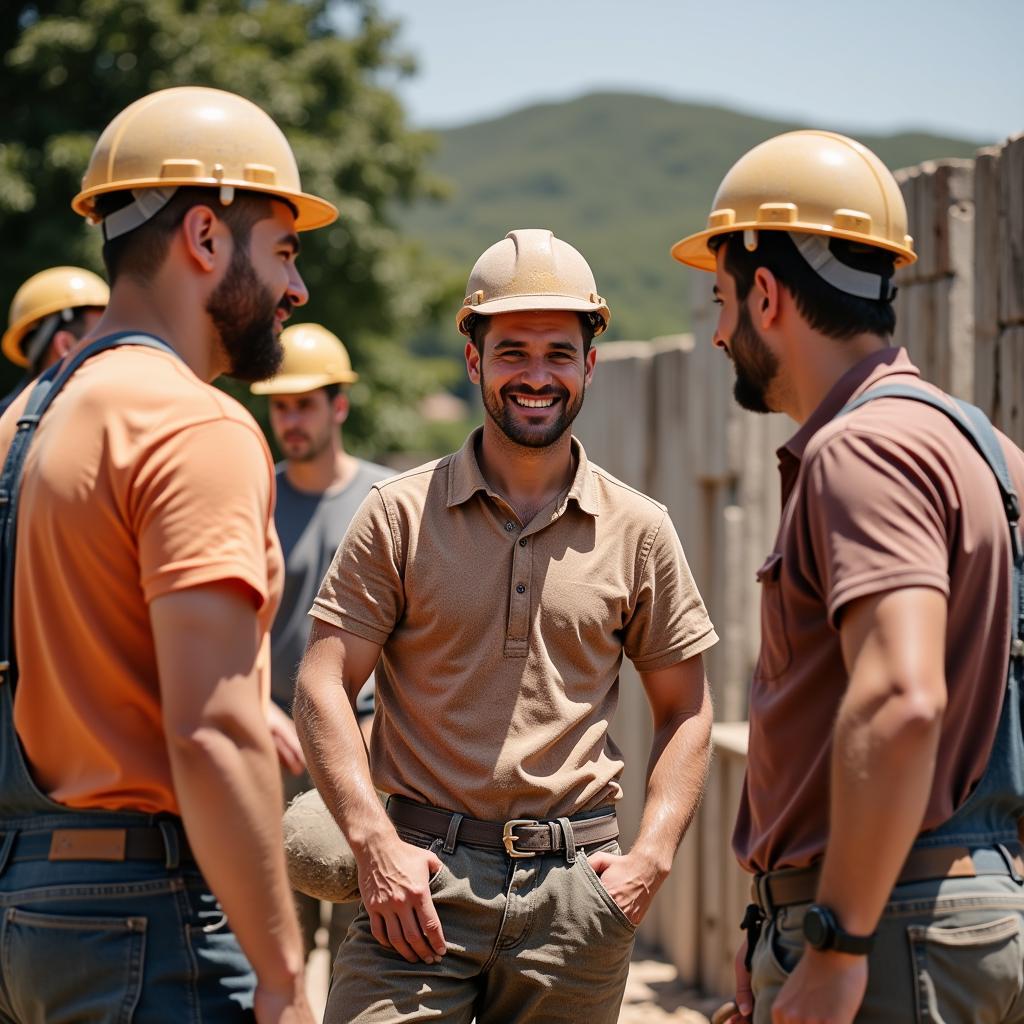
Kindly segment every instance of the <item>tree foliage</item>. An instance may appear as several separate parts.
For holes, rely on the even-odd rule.
[[[69,209],[96,137],[109,120],[132,101],[156,89],[185,84],[213,86],[245,95],[268,111],[282,128],[296,151],[305,189],[333,200],[342,213],[335,226],[305,235],[300,265],[312,297],[295,318],[323,322],[344,339],[364,380],[355,388],[348,436],[361,449],[379,452],[410,446],[416,437],[415,399],[442,382],[436,365],[411,356],[400,340],[434,317],[447,295],[439,272],[425,253],[402,241],[391,222],[395,208],[439,191],[423,170],[432,137],[410,130],[391,86],[414,67],[396,44],[397,24],[384,18],[373,0],[6,0],[0,7],[0,43],[5,114],[0,130],[0,295],[5,309],[17,287],[33,272],[64,262],[101,269],[98,234]]]

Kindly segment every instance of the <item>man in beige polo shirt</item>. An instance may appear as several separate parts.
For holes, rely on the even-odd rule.
[[[1020,594],[1011,593],[1011,565],[1024,569],[1013,492],[1024,488],[1024,453],[993,431],[981,414],[922,381],[904,351],[893,348],[892,270],[915,259],[900,190],[881,161],[857,142],[828,132],[795,132],[767,141],[740,159],[718,189],[707,229],[676,244],[676,259],[716,274],[714,293],[722,309],[713,341],[734,361],[737,400],[749,410],[785,412],[801,426],[778,453],[784,505],[776,543],[758,574],[762,587],[762,646],[751,689],[749,761],[733,846],[743,866],[756,875],[755,900],[745,920],[749,946],[737,960],[737,1020],[766,1024],[939,1021],[949,1024],[1024,1021],[1021,937],[1024,920],[1024,869],[1016,826],[1024,807],[1024,758],[1019,701],[1021,658],[1009,650],[1023,651]]]
[[[298,681],[295,715],[311,773],[356,855],[363,905],[338,956],[325,1020],[342,1021],[615,1022],[634,936],[698,803],[708,763],[711,712],[700,654],[717,640],[665,509],[591,464],[570,429],[594,370],[593,336],[604,330],[611,315],[581,254],[545,230],[519,230],[489,248],[473,268],[460,316],[470,379],[480,387],[487,416],[459,452],[376,486],[357,513],[311,610],[315,622]],[[645,811],[637,840],[625,856],[619,852],[614,812],[623,762],[608,734],[623,653],[638,667],[654,714],[655,732]],[[379,658],[378,709],[371,744],[372,777],[350,703]],[[389,796],[385,813],[376,790]]]

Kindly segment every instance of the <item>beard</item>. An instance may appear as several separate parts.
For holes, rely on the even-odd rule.
[[[532,448],[546,448],[558,441],[569,428],[579,412],[585,396],[585,384],[570,405],[570,394],[565,388],[553,386],[530,392],[531,397],[541,399],[551,397],[560,403],[560,412],[548,423],[531,424],[516,416],[519,408],[510,396],[511,386],[507,386],[497,393],[490,391],[486,386],[482,367],[480,373],[480,387],[483,404],[489,416],[504,436],[517,445]]]
[[[275,303],[272,292],[258,276],[244,248],[236,244],[227,273],[210,296],[206,308],[220,336],[221,344],[229,359],[228,375],[243,381],[252,382],[268,379],[276,373],[283,358],[283,350],[275,331],[275,313],[279,306],[290,310],[291,304],[286,297]]]
[[[295,436],[290,440],[283,438],[279,441],[279,446],[287,460],[295,462],[309,462],[318,458],[331,445],[332,437],[332,428],[328,427],[324,432],[315,435],[304,434],[300,437]]]
[[[768,413],[772,411],[767,402],[767,390],[778,373],[779,365],[777,357],[765,343],[754,326],[746,305],[741,303],[736,327],[729,345],[735,373],[734,398],[742,408],[758,413]]]

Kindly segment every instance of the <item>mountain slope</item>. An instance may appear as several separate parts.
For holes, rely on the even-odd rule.
[[[688,326],[689,276],[667,256],[672,242],[703,225],[718,182],[738,156],[767,137],[801,126],[749,116],[723,109],[634,94],[593,94],[569,102],[534,106],[494,120],[439,132],[433,170],[452,184],[447,202],[419,205],[401,215],[403,227],[430,251],[450,262],[463,281],[479,252],[513,228],[545,226],[578,247],[591,260],[600,290],[614,310],[610,337],[645,338],[681,330]],[[930,158],[973,155],[978,143],[923,134],[903,134],[887,137],[857,136],[894,169]]]

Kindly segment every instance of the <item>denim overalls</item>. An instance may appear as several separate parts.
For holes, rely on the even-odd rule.
[[[122,811],[76,810],[52,801],[34,784],[14,728],[14,689],[18,682],[13,613],[17,505],[25,457],[40,419],[75,370],[92,355],[122,345],[144,346],[175,354],[165,342],[146,334],[117,334],[92,342],[64,366],[58,364],[41,376],[20,419],[0,476],[0,941],[0,1021],[37,1024],[52,1020],[101,1022],[250,1021],[255,977],[188,850],[179,818]]]

